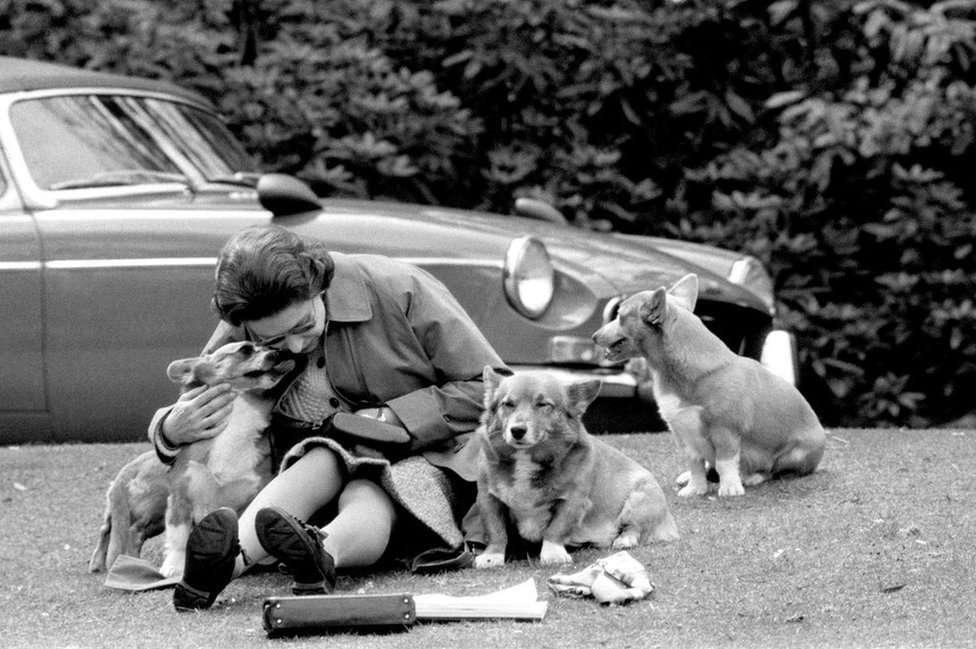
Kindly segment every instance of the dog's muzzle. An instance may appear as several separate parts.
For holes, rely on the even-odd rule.
[[[505,430],[505,439],[507,444],[514,448],[524,448],[532,446],[534,442],[530,439],[529,432],[529,427],[525,424],[518,423],[508,426]]]
[[[287,351],[281,350],[272,350],[267,351],[266,361],[269,365],[268,370],[275,373],[283,374],[291,371],[296,365],[298,356]]]

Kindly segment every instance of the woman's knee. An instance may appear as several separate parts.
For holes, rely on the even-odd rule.
[[[301,467],[302,471],[306,470],[325,471],[334,474],[340,472],[342,467],[336,453],[327,447],[317,446],[309,449],[299,458],[290,465],[285,471],[289,471],[296,468]]]
[[[332,501],[341,490],[346,478],[344,468],[337,456],[328,448],[316,447],[310,449],[274,478],[262,491],[265,499],[273,495],[277,498],[286,498],[296,502],[303,501],[327,503]]]
[[[348,482],[343,489],[338,500],[338,505],[340,509],[348,505],[361,504],[389,510],[391,517],[393,512],[393,502],[389,495],[375,482],[364,479],[355,479]]]

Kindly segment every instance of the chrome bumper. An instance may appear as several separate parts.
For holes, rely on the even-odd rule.
[[[569,362],[592,362],[603,354],[590,340],[570,337],[554,337],[550,345],[550,357],[555,365],[511,365],[513,371],[534,370],[547,371],[568,380],[580,380],[591,379],[600,380],[602,385],[599,397],[604,398],[633,398],[637,396],[638,379],[618,364],[612,366],[569,369],[557,365]],[[797,355],[795,337],[785,330],[773,330],[765,337],[759,362],[773,372],[795,386],[798,378],[797,369]]]
[[[793,385],[798,384],[798,361],[795,337],[791,333],[784,330],[773,330],[765,338],[761,353],[760,362],[773,373],[783,378]]]
[[[622,369],[613,370],[596,368],[590,369],[577,369],[555,368],[551,366],[537,365],[511,365],[511,369],[516,372],[529,370],[544,371],[560,377],[564,380],[574,381],[592,379],[601,381],[601,390],[599,394],[599,398],[632,398],[637,396],[637,381],[635,377]]]

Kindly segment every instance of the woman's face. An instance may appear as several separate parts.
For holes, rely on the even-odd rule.
[[[276,313],[264,318],[244,322],[243,326],[248,331],[253,342],[276,349],[289,351],[293,353],[308,353],[314,350],[325,328],[326,314],[324,302],[319,294],[310,299],[293,303]]]

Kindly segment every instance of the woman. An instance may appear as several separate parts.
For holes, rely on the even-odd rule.
[[[282,469],[239,517],[226,507],[205,516],[190,533],[184,575],[173,596],[177,610],[208,608],[227,584],[251,565],[274,558],[285,564],[295,580],[294,593],[328,593],[335,585],[335,569],[373,565],[385,554],[399,514],[404,524],[419,521],[445,544],[460,545],[461,538],[446,503],[451,494],[440,466],[471,482],[475,479],[473,459],[463,443],[477,425],[483,402],[482,372],[486,364],[506,371],[500,358],[444,285],[421,269],[380,256],[328,253],[319,242],[307,241],[279,226],[249,228],[233,236],[220,251],[213,302],[222,320],[205,347],[204,353],[232,340],[245,339],[300,355],[304,359],[275,404],[271,430],[272,456]],[[176,403],[157,412],[148,432],[162,461],[170,463],[181,445],[218,434],[226,425],[233,397],[224,385],[187,392]],[[335,411],[349,411],[396,426],[387,444],[341,445],[324,434]],[[332,519],[321,529],[303,522],[324,509]]]

